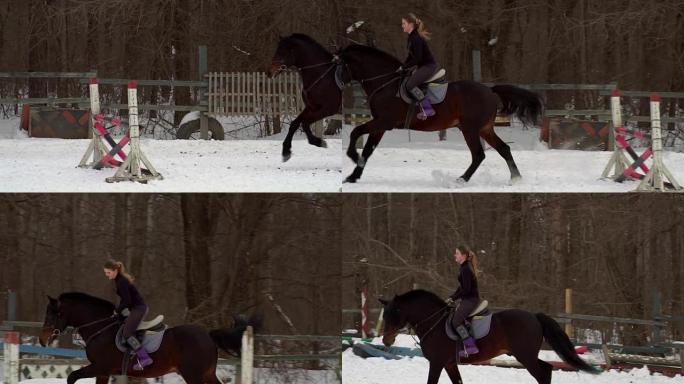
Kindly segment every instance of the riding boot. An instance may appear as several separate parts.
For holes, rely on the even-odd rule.
[[[476,345],[475,340],[473,337],[469,337],[463,340],[463,346],[464,346],[463,350],[459,351],[459,356],[462,357],[467,357],[471,355],[479,353],[479,350]]]
[[[434,116],[436,113],[431,103],[427,97],[425,97],[420,103],[421,110],[422,111],[418,113],[418,118],[421,120],[425,120],[430,117]]]
[[[456,328],[457,333],[463,341],[463,349],[459,351],[459,356],[463,358],[468,356],[472,354],[477,354],[479,351],[475,343],[474,338],[470,334],[467,329],[464,325],[461,325]]]
[[[134,366],[133,369],[137,371],[142,371],[146,367],[152,364],[154,362],[151,358],[148,353],[138,340],[134,336],[127,339],[128,346],[129,344],[135,353],[137,358],[137,362]]]

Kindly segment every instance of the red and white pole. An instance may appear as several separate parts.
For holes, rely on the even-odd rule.
[[[19,354],[20,336],[19,332],[13,331],[9,331],[5,333],[4,352],[4,378],[5,384],[18,384],[19,380]]]
[[[369,333],[368,316],[368,288],[364,287],[361,293],[361,317],[362,315],[361,330],[362,338],[367,338]]]

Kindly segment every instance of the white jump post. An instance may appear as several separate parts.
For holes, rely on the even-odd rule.
[[[621,110],[621,94],[616,88],[611,94],[611,110],[613,125],[613,129],[612,134],[614,149],[613,153],[609,161],[602,174],[602,179],[609,178],[614,180],[623,175],[624,171],[628,168],[629,164],[621,146],[617,141],[617,137],[624,128]],[[613,174],[611,175],[611,169],[613,169]]]
[[[241,352],[241,367],[240,384],[253,384],[253,372],[254,350],[254,340],[253,327],[248,325],[243,334]]]
[[[86,152],[79,163],[79,167],[84,168],[90,168],[99,163],[107,153],[106,147],[102,141],[102,134],[95,129],[96,120],[95,119],[101,112],[99,89],[97,78],[91,78],[89,87],[90,95],[90,126],[92,138]],[[89,162],[92,156],[92,162]]]
[[[140,141],[137,94],[137,81],[130,81],[128,85],[129,126],[129,133],[131,149],[129,154],[125,162],[121,166],[113,177],[107,178],[106,181],[110,183],[125,181],[134,181],[142,183],[146,183],[150,180],[163,179],[162,175],[157,172],[140,148]],[[143,174],[141,167],[141,161],[150,173],[148,174]]]
[[[19,332],[13,331],[9,331],[5,333],[4,352],[4,364],[3,368],[4,374],[4,380],[5,384],[18,384],[20,371],[19,370],[19,353],[20,337]]]
[[[664,164],[662,158],[662,137],[660,107],[661,97],[657,94],[652,94],[650,101],[650,106],[652,133],[653,165],[650,170],[637,189],[639,191],[669,191],[673,190],[678,191],[682,189],[673,176]],[[666,181],[670,181],[671,187],[666,187]]]

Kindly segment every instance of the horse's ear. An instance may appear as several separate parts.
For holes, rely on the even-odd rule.
[[[388,301],[381,298],[378,299],[380,303],[384,306],[386,306],[390,303]]]

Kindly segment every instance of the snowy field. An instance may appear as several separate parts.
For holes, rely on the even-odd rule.
[[[200,141],[196,140],[141,140],[141,147],[157,171],[163,175],[164,180],[152,181],[146,185],[130,182],[107,184],[105,178],[115,175],[116,169],[111,168],[100,171],[76,168],[88,146],[89,140],[72,140],[28,138],[25,133],[18,130],[18,119],[0,120],[0,192],[339,192],[340,188],[342,157],[341,140],[327,138],[328,149],[309,146],[303,134],[297,135],[293,143],[293,156],[287,164],[281,161],[282,136],[259,140]]]
[[[622,184],[599,179],[611,156],[609,152],[576,151],[572,150],[549,150],[545,144],[539,141],[540,132],[538,128],[513,127],[495,127],[498,135],[511,146],[513,157],[523,177],[516,185],[509,185],[510,173],[504,160],[493,148],[487,147],[485,160],[480,166],[469,183],[459,188],[448,188],[432,175],[434,171],[446,175],[451,180],[455,180],[463,174],[470,164],[471,156],[460,130],[450,129],[447,133],[447,141],[439,142],[437,133],[411,132],[410,142],[408,132],[404,130],[394,130],[386,133],[370,160],[358,184],[343,184],[343,192],[488,192],[497,193],[572,192],[576,193],[593,192],[629,192],[635,190],[639,183],[631,180]],[[665,152],[664,161],[680,185],[684,183],[684,153]],[[344,178],[354,170],[354,165],[346,155],[343,162]],[[343,133],[343,147],[347,148],[349,129]]]
[[[429,362],[423,357],[403,358],[399,360],[386,360],[382,358],[370,358],[364,359],[353,354],[352,349],[348,349],[343,353],[342,362],[342,382],[358,384],[425,384],[429,369]],[[583,373],[560,371],[554,371],[552,375],[552,384],[582,384],[586,383],[607,384],[684,384],[684,377],[678,376],[671,378],[658,374],[651,374],[646,367],[623,372],[613,371],[607,371],[599,375],[594,375]],[[514,384],[533,384],[537,382],[525,369],[475,365],[463,365],[458,368],[465,384],[509,383]],[[414,347],[414,342],[412,338],[406,335],[399,335],[394,346]],[[540,359],[550,361],[561,361],[553,351],[540,351]],[[594,364],[601,362],[598,354],[581,355],[587,361]],[[450,384],[451,382],[447,374],[443,371],[438,384]],[[499,359],[512,359],[514,358],[502,355]],[[375,343],[381,344],[381,340],[376,338]]]

